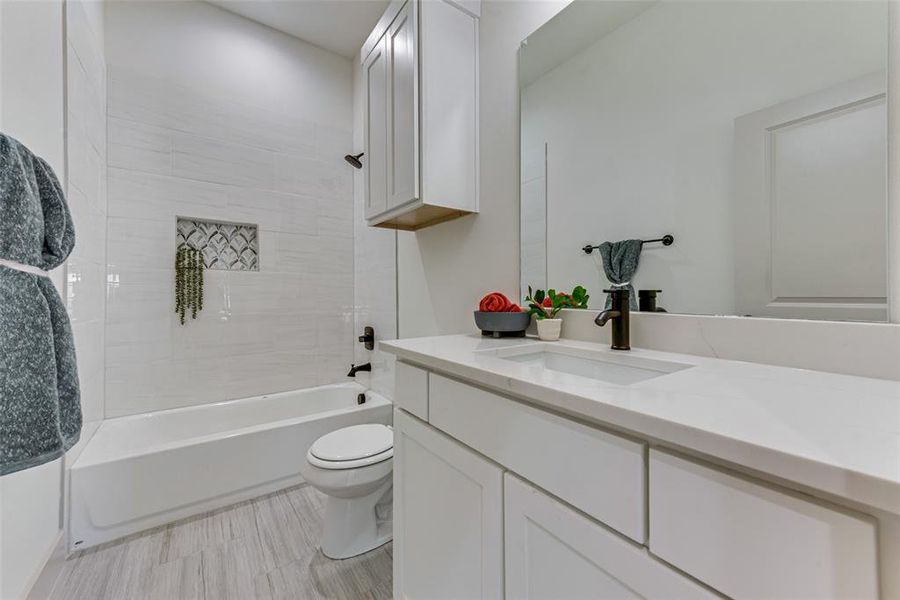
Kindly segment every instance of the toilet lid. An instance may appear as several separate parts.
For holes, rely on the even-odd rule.
[[[309,451],[311,455],[321,460],[334,462],[353,461],[377,455],[385,452],[393,447],[393,432],[390,427],[380,424],[364,424],[343,428],[322,436],[312,446]]]

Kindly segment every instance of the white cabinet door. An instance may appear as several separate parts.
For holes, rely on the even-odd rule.
[[[871,517],[810,501],[802,496],[786,493],[660,450],[652,449],[650,455],[649,549],[657,556],[733,598],[798,599],[874,599],[879,597],[877,525]]]
[[[365,213],[368,217],[384,212],[387,206],[388,121],[388,108],[389,104],[387,70],[388,61],[386,37],[382,37],[363,65],[365,84],[366,121],[365,126],[365,155],[363,160],[365,171],[365,194],[366,198]]]
[[[478,212],[479,184],[478,49],[479,19],[466,9],[475,7],[476,3],[465,3],[452,0],[419,2],[421,31],[420,42],[422,113],[420,119],[422,148],[421,195],[425,203],[447,204],[462,211]]]
[[[502,472],[500,468],[403,411],[395,410],[394,473],[394,597],[398,599],[498,599],[503,597],[503,561]]]
[[[505,542],[507,599],[607,599],[646,598],[716,598],[714,594],[656,560],[643,548],[628,541],[514,476],[507,474],[505,478]]]
[[[386,33],[388,62],[389,106],[389,144],[387,190],[387,208],[391,209],[415,200],[417,196],[416,181],[418,169],[417,100],[417,77],[415,43],[416,35],[415,3],[410,0],[398,14]]]

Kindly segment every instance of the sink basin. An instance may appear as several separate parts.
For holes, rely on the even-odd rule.
[[[692,365],[646,358],[610,351],[594,350],[560,345],[542,344],[494,350],[490,352],[499,358],[550,371],[555,371],[621,385],[628,385],[662,376],[686,369]]]

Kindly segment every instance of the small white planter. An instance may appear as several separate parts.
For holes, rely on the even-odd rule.
[[[560,337],[562,322],[562,318],[550,319],[545,319],[537,320],[537,330],[539,339],[543,341],[558,341]]]

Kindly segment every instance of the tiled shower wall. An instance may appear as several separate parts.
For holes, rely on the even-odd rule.
[[[108,276],[106,416],[110,417],[344,381],[353,356],[353,204],[351,168],[341,159],[351,146],[349,115],[347,129],[324,126],[287,113],[261,109],[167,81],[111,66],[108,84],[109,169]],[[173,268],[177,217],[257,224],[259,231],[259,271],[205,271],[205,304],[197,319],[181,327],[174,312]]]
[[[67,262],[64,295],[75,338],[85,428],[81,438],[87,439],[104,416],[104,336],[107,202],[106,181],[107,142],[106,137],[106,66],[104,55],[102,4],[69,0],[65,3],[66,29],[66,115],[67,197],[76,232],[76,244]]]

